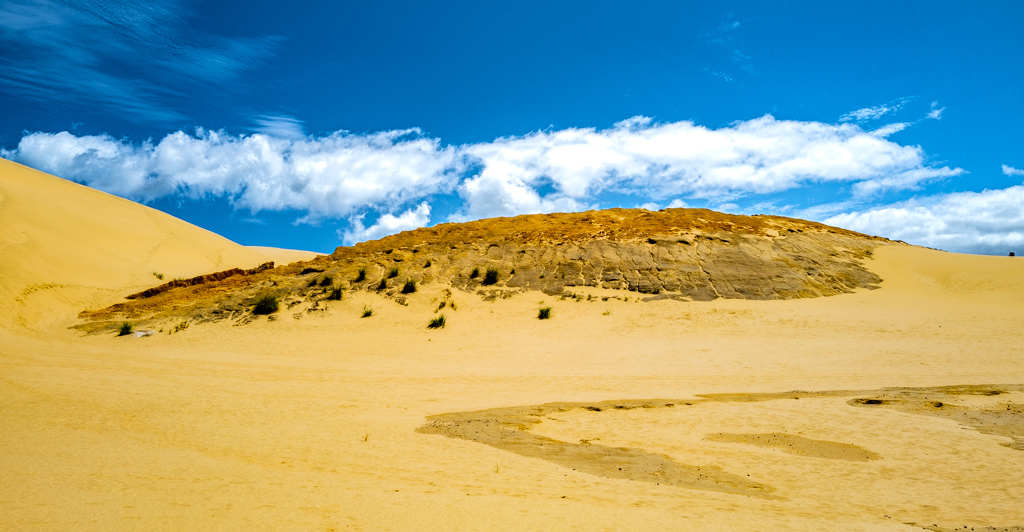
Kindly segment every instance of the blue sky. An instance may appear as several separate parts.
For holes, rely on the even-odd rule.
[[[6,0],[0,6],[0,156],[147,204],[245,244],[332,251],[333,247],[423,225],[513,214],[611,207],[704,207],[744,214],[765,213],[807,218],[942,249],[1003,255],[1024,252],[1024,5],[1020,2],[524,2],[311,2],[282,9],[280,2],[77,2]]]

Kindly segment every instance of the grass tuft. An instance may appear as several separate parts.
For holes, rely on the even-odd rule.
[[[358,283],[364,281],[366,278],[366,269],[361,267],[358,271],[357,277],[355,278],[354,282]]]
[[[325,275],[319,282],[320,287],[325,287],[333,285],[334,280],[332,276],[330,275]]]
[[[444,328],[446,325],[446,317],[442,314],[432,319],[428,323],[427,328],[430,329]]]
[[[414,280],[410,279],[405,282],[401,291],[402,294],[410,294],[416,292],[416,284]]]
[[[550,319],[552,311],[552,307],[544,307],[539,310],[537,318],[541,320]]]
[[[397,277],[399,274],[399,269],[396,267],[392,268],[391,268],[388,274],[387,278],[389,279]]]
[[[343,292],[344,290],[340,287],[334,287],[329,291],[327,299],[330,300],[338,301],[342,300],[343,296]]]
[[[364,305],[363,310],[361,317],[361,318],[365,318],[373,316],[374,312],[372,308],[367,305]]]
[[[475,279],[480,276],[479,275],[479,268],[474,268],[471,273],[470,275],[470,279]]]
[[[433,263],[429,260],[427,260],[424,265],[423,267],[425,268],[429,268],[432,264]]]
[[[132,334],[133,330],[133,325],[129,322],[123,322],[120,327],[119,331],[118,336],[123,336],[127,335]]]
[[[266,315],[274,313],[279,310],[279,299],[277,296],[268,294],[261,297],[254,306],[253,313],[259,315]]]
[[[387,289],[387,279],[381,279],[380,283],[378,284],[377,289],[378,291],[382,291]]]
[[[159,280],[163,280],[164,276],[162,273],[156,272],[152,272],[152,275]]]
[[[495,285],[498,281],[498,277],[499,273],[496,268],[487,268],[484,279],[481,284],[486,286],[487,285]]]

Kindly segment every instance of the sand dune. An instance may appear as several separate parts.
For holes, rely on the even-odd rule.
[[[1024,452],[1015,448],[1024,399],[1024,259],[959,255],[908,246],[879,244],[864,266],[882,279],[879,289],[811,299],[697,301],[600,299],[623,291],[578,287],[579,300],[529,291],[493,302],[434,281],[400,302],[373,292],[353,291],[310,312],[297,306],[237,327],[229,320],[164,330],[144,338],[88,335],[52,328],[75,323],[74,313],[95,301],[109,302],[147,284],[150,269],[163,265],[171,276],[206,273],[228,264],[210,249],[259,262],[219,237],[159,216],[142,232],[143,207],[122,205],[118,215],[134,221],[132,232],[117,233],[117,218],[99,222],[74,206],[80,188],[54,183],[49,190],[67,210],[36,221],[29,200],[13,200],[32,174],[9,180],[4,173],[0,215],[31,237],[19,243],[4,233],[4,294],[63,279],[83,292],[1,310],[33,326],[15,335],[0,328],[0,529],[8,530],[548,530],[938,530],[1024,525]],[[488,418],[521,435],[495,446],[462,425],[460,438],[421,427],[476,418],[462,414],[510,411],[517,416]],[[152,254],[135,241],[138,233],[179,242]],[[517,448],[530,441],[572,454],[557,459]],[[428,331],[425,323],[443,312],[446,328]],[[196,262],[170,272],[179,252]],[[64,243],[79,256],[74,260],[49,247]],[[26,309],[41,314],[53,304],[55,318],[33,318]],[[540,306],[552,307],[551,320],[536,320]],[[643,480],[617,473],[619,467],[644,474]],[[79,216],[83,232],[70,235],[70,228]],[[97,245],[74,241],[88,233]]]
[[[82,308],[119,302],[125,293],[163,282],[153,274],[158,274],[167,280],[177,277],[188,277],[234,267],[250,268],[268,260],[282,262],[312,258],[309,252],[246,247],[151,208],[43,173],[0,158],[0,265],[0,326],[46,327],[75,316]]]

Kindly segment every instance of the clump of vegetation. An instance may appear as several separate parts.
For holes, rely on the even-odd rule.
[[[470,279],[476,279],[478,276],[479,278],[479,268],[474,268],[471,273],[470,275]]]
[[[432,319],[428,323],[427,328],[430,329],[444,328],[446,325],[446,317],[442,314]]]
[[[361,318],[365,318],[373,316],[374,312],[372,308],[368,305],[364,305],[363,310],[361,317]]]
[[[538,315],[538,319],[543,320],[550,319],[552,311],[552,307],[544,307],[539,309]]]
[[[381,279],[380,283],[378,284],[377,289],[378,291],[382,291],[386,289],[387,287],[387,279]]]
[[[357,277],[355,278],[354,282],[358,283],[364,281],[366,278],[366,269],[361,267],[358,271]]]
[[[441,301],[438,306],[437,309],[437,310],[441,310],[442,309],[446,306],[447,302],[448,301]]]
[[[319,282],[320,287],[325,287],[333,285],[334,279],[333,281],[333,276],[329,275],[325,275]]]
[[[390,270],[387,277],[389,279],[397,277],[399,274],[399,270],[396,266],[390,269]]]
[[[253,309],[253,313],[259,315],[268,315],[277,312],[279,309],[279,298],[274,295],[267,294],[258,299]]]
[[[402,294],[410,294],[416,292],[416,284],[414,280],[410,279],[405,282],[401,291]]]
[[[611,314],[611,311],[609,310],[606,310],[601,314],[606,316]]]
[[[431,265],[432,264],[430,260],[427,260],[424,265],[423,267],[425,268],[429,268]]]
[[[314,278],[307,283],[307,287],[313,287],[317,285],[317,280],[318,279]]]
[[[343,297],[343,289],[340,287],[333,287],[329,292],[327,298],[329,300],[340,301]]]
[[[182,321],[182,322],[175,326],[171,332],[170,331],[171,334],[180,332],[188,328],[189,324],[187,321]]]
[[[163,280],[164,276],[162,273],[156,272],[152,272],[152,275],[159,280]]]
[[[133,330],[133,325],[129,322],[123,322],[120,327],[119,331],[118,336],[123,336],[127,335],[132,334]]]
[[[484,278],[481,284],[486,286],[487,285],[495,285],[498,281],[498,277],[499,271],[495,268],[487,268]]]

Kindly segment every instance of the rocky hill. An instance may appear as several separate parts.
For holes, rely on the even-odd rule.
[[[206,321],[228,319],[243,323],[251,320],[256,299],[267,295],[278,298],[285,307],[314,312],[340,291],[373,291],[403,303],[408,287],[439,283],[489,299],[506,297],[531,289],[554,295],[578,287],[594,287],[636,292],[646,299],[710,300],[717,298],[752,299],[786,299],[837,295],[858,288],[875,288],[880,279],[863,265],[875,246],[888,240],[811,222],[775,216],[738,216],[701,209],[667,209],[660,211],[614,209],[579,213],[530,215],[433,226],[338,249],[331,255],[280,267],[207,276],[213,282],[182,282],[145,291],[147,295],[97,311],[83,311],[80,317],[89,321],[79,327],[88,331],[107,330],[123,319]]]

